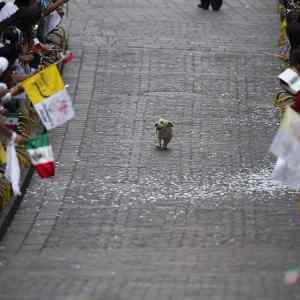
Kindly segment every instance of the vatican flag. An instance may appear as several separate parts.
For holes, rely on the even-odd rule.
[[[27,95],[34,106],[44,126],[49,130],[62,125],[73,118],[75,114],[70,96],[65,87],[62,79],[56,65],[52,64],[35,75],[22,82],[22,86],[23,86]]]

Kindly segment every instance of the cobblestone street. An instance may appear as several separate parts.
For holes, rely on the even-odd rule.
[[[70,37],[70,48],[77,58],[64,69],[64,79],[75,101],[76,118],[65,127],[50,132],[57,162],[57,174],[53,179],[41,180],[35,174],[12,224],[0,244],[0,300],[300,300],[300,286],[288,287],[284,284],[284,272],[291,266],[300,267],[300,221],[296,206],[297,194],[271,182],[270,177],[275,159],[268,150],[277,127],[278,117],[272,103],[278,85],[276,77],[280,72],[280,63],[271,55],[278,52],[279,19],[275,0],[226,0],[220,12],[200,10],[194,0],[71,0],[66,26]],[[167,152],[155,149],[154,124],[161,115],[175,123],[175,136]]]

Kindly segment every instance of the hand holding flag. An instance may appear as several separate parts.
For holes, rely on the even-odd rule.
[[[75,60],[75,56],[73,52],[67,52],[66,54],[61,56],[62,62],[63,64],[67,64],[70,63],[74,58]]]

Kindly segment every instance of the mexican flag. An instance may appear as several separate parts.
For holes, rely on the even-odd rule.
[[[52,64],[35,75],[22,82],[25,91],[36,110],[44,126],[49,130],[62,125],[73,118],[75,114],[74,113],[71,97],[65,88],[64,84],[56,65]]]
[[[34,166],[40,177],[45,178],[49,177],[54,176],[55,172],[55,168],[54,157],[51,145],[49,145],[49,139],[48,134],[44,134],[37,137],[38,138],[31,139],[26,142],[26,148],[33,166]]]

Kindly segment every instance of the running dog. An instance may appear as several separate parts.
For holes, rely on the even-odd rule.
[[[161,118],[160,118],[156,124],[155,122],[156,133],[155,131],[158,142],[157,148],[164,150],[166,150],[168,145],[170,142],[173,136],[173,127],[174,127],[173,123],[165,119]]]

